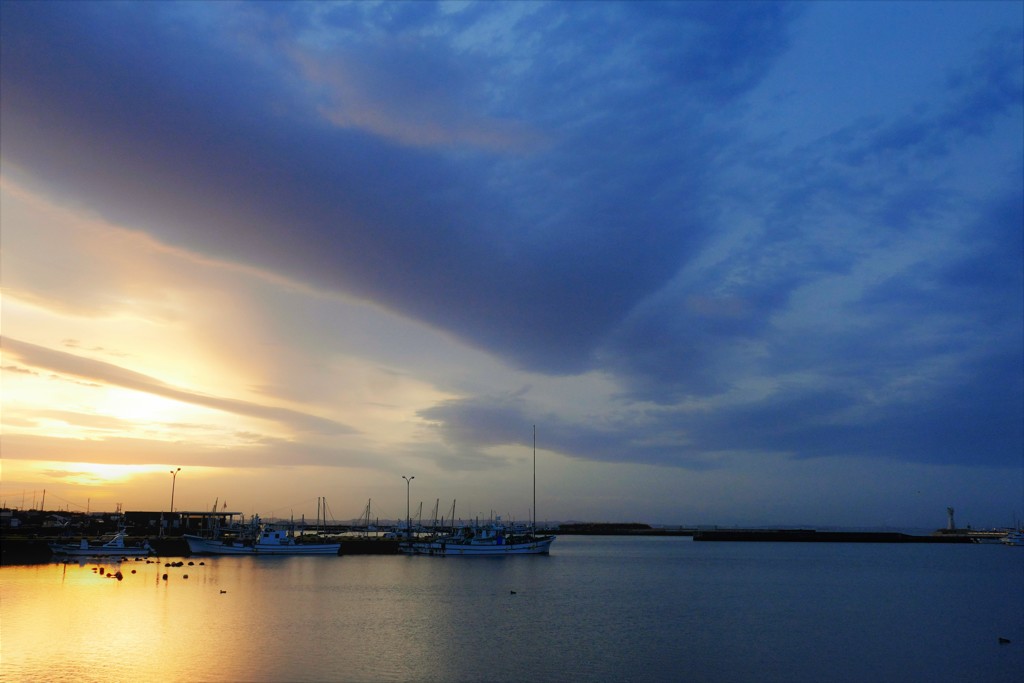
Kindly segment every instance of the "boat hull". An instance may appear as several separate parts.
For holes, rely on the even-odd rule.
[[[77,546],[50,545],[51,551],[57,555],[77,557],[142,557],[152,555],[153,551],[149,549],[141,548],[111,548],[97,547],[85,549]]]
[[[77,544],[66,544],[50,543],[49,546],[53,554],[61,556],[82,557],[139,557],[153,555],[154,551],[147,542],[140,546],[136,545],[129,546],[125,542],[125,532],[118,532],[113,539],[99,545],[91,545],[87,539],[83,539]]]
[[[537,555],[548,554],[555,537],[545,537],[526,542],[499,544],[477,544],[440,541],[410,542],[400,544],[399,549],[400,553],[415,555],[475,557],[521,555]]]
[[[255,543],[250,545],[225,543],[221,541],[205,539],[190,535],[183,535],[192,554],[199,555],[259,555],[263,556],[272,555],[339,555],[341,543],[323,544],[294,544],[286,545]]]
[[[1024,547],[1024,532],[1020,531],[1013,532],[1010,532],[1001,539],[1001,543],[1009,546]]]

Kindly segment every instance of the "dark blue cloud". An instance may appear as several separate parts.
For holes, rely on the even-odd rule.
[[[482,452],[489,447],[512,445],[527,447],[531,445],[531,425],[537,426],[539,447],[580,459],[603,462],[633,462],[703,469],[713,466],[700,450],[687,445],[676,421],[668,420],[656,413],[642,417],[640,422],[634,417],[608,415],[585,421],[570,420],[550,411],[540,411],[530,404],[528,389],[515,394],[501,395],[483,395],[447,401],[419,412],[420,417],[433,424],[444,442],[458,455],[478,461],[494,460]]]
[[[709,229],[691,216],[702,183],[698,173],[708,146],[691,126],[704,107],[698,98],[713,88],[719,102],[754,84],[784,42],[785,13],[770,4],[745,11],[604,5],[544,7],[510,28],[538,44],[522,68],[508,62],[522,55],[468,54],[423,30],[425,21],[439,19],[436,6],[390,5],[376,13],[357,6],[331,7],[328,14],[340,39],[310,51],[328,67],[338,63],[359,88],[379,84],[375,104],[392,109],[431,105],[470,119],[500,115],[519,120],[537,138],[528,152],[410,145],[359,127],[336,129],[311,107],[353,108],[352,98],[318,91],[331,82],[303,82],[298,67],[246,52],[246,40],[284,41],[275,21],[297,31],[310,24],[300,8],[250,6],[223,26],[175,6],[17,5],[4,9],[4,156],[42,181],[75,195],[114,219],[145,227],[169,241],[277,268],[312,282],[344,288],[441,327],[525,366],[569,373],[589,366],[596,343],[645,295],[669,278],[701,244]],[[378,43],[349,36],[382,28],[395,39]],[[627,48],[607,54],[612,38],[631,37]],[[504,94],[488,94],[479,83],[490,77]],[[463,25],[482,13],[473,7]]]
[[[865,400],[862,388],[848,383],[811,390],[795,387],[764,402],[718,411],[692,425],[691,437],[708,449],[749,450],[791,453],[804,458],[828,456],[882,457],[919,462],[1007,467],[1019,466],[1024,442],[1022,383],[1024,366],[1019,353],[1002,353],[985,357],[959,367],[951,376],[928,381],[928,395],[909,394],[904,400],[890,400],[873,405]]]
[[[720,455],[741,452],[809,458],[835,457],[869,459],[890,459],[933,464],[1012,468],[1020,466],[1024,442],[1024,363],[1019,352],[991,354],[961,365],[948,376],[925,381],[927,394],[909,393],[882,401],[864,400],[872,390],[871,375],[854,372],[844,379],[840,370],[828,385],[813,387],[791,385],[773,393],[770,399],[702,410],[652,409],[642,413],[577,421],[533,409],[525,396],[480,396],[448,401],[420,412],[420,417],[435,424],[442,437],[456,452],[478,454],[491,445],[529,445],[529,424],[541,424],[544,447],[580,459],[611,462],[633,462],[701,470],[730,466],[731,460]],[[887,366],[887,358],[878,358],[877,365]]]

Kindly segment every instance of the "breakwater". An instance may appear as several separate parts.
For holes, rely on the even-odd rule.
[[[897,543],[974,543],[974,539],[966,535],[914,535],[897,532],[822,531],[807,529],[737,529],[717,530],[698,530],[693,534],[694,541],[770,542],[788,542]]]
[[[696,528],[684,527],[653,527],[649,524],[639,523],[564,523],[548,530],[557,535],[598,535],[621,536],[694,536]]]

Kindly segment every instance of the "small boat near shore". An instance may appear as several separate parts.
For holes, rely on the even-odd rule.
[[[119,531],[113,537],[99,543],[95,544],[84,538],[77,544],[70,544],[50,543],[49,547],[55,555],[80,557],[136,557],[147,556],[156,554],[146,540],[140,545],[128,545],[125,540],[127,532]]]
[[[289,530],[274,528],[268,525],[259,525],[256,538],[239,537],[205,538],[200,536],[188,534],[183,535],[192,554],[203,555],[339,555],[341,542],[325,543],[304,543]]]
[[[1003,536],[1000,542],[1005,545],[1012,546],[1017,546],[1024,547],[1024,531],[1018,529],[1010,532]]]
[[[404,541],[399,544],[399,552],[404,554],[440,556],[492,556],[548,554],[555,537],[550,535],[539,535],[527,530],[520,531],[514,528],[503,525],[499,517],[492,523],[462,527],[451,532],[428,539]]]

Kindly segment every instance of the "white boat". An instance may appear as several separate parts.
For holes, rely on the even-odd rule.
[[[496,517],[494,521],[484,525],[477,524],[452,530],[448,533],[425,539],[410,539],[399,543],[399,552],[412,555],[451,556],[497,556],[520,555],[541,555],[548,554],[551,546],[556,537],[552,535],[538,535],[534,524],[529,529],[501,524],[501,517]],[[534,428],[533,460],[534,464],[533,491],[533,516],[536,520],[536,428]],[[454,502],[451,516],[454,520]]]
[[[49,543],[52,552],[57,555],[84,557],[135,557],[155,554],[153,549],[149,545],[147,540],[140,545],[128,546],[125,542],[126,531],[119,531],[111,538],[101,543],[93,544],[84,538],[77,544],[67,544]]]
[[[399,544],[399,551],[403,554],[441,556],[495,556],[548,554],[555,537],[548,535],[538,535],[530,531],[516,533],[516,529],[502,525],[499,517],[493,523],[463,527],[452,532],[427,539],[404,541]]]
[[[1003,536],[1000,542],[1006,545],[1013,546],[1024,546],[1024,531],[1020,530],[1016,530],[1010,532]]]
[[[258,534],[255,538],[238,537],[234,538],[226,537],[211,539],[189,534],[183,535],[192,554],[201,555],[338,555],[342,543],[307,543],[299,541],[291,531],[283,529],[277,529],[267,525],[259,525]]]

